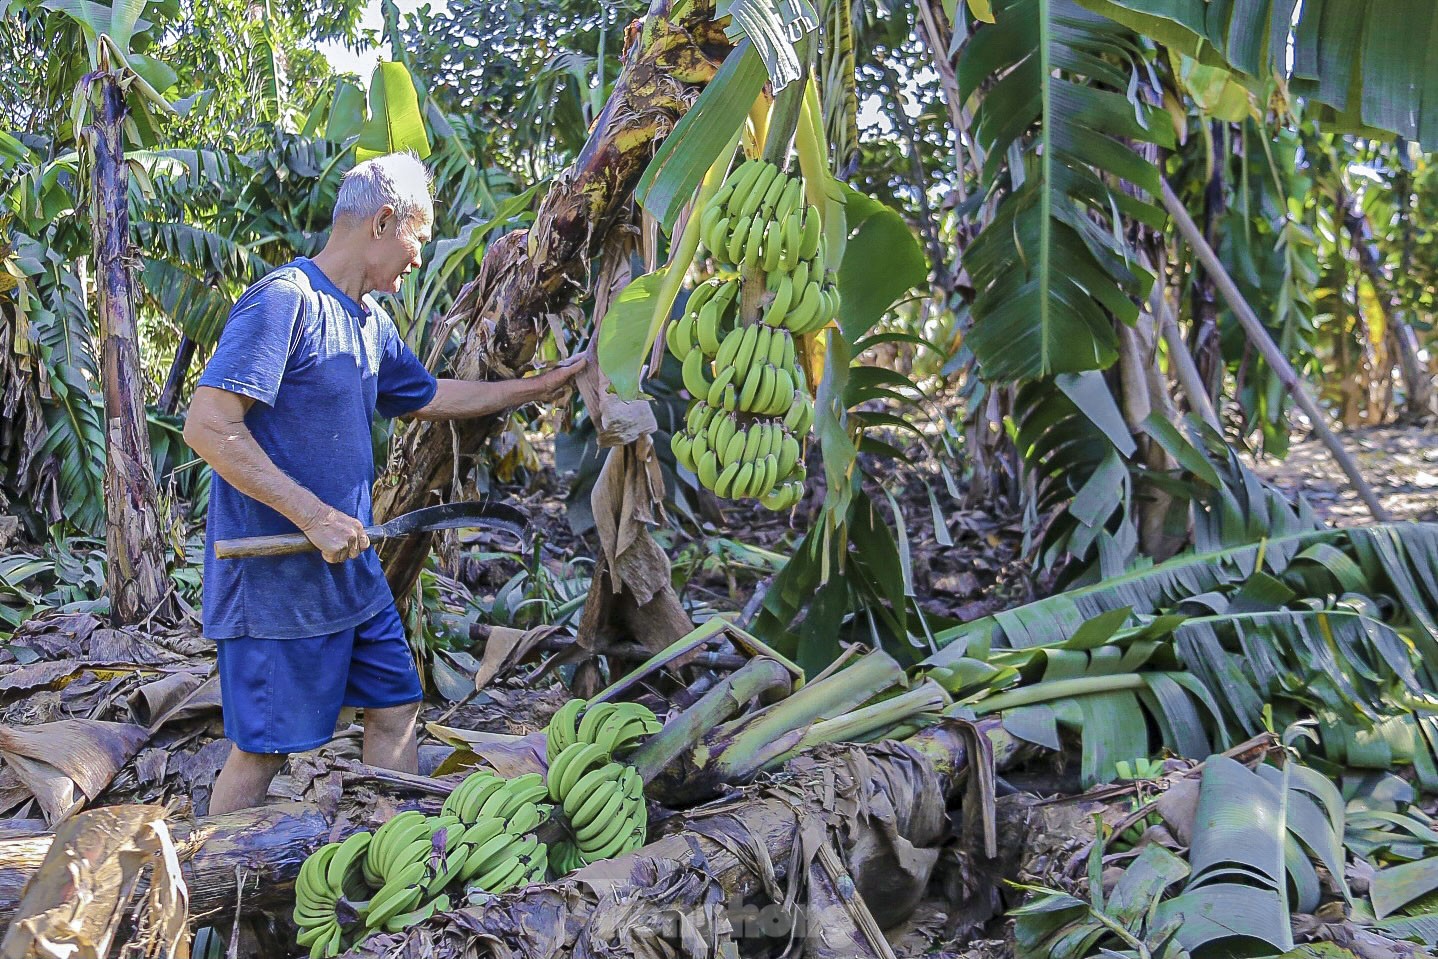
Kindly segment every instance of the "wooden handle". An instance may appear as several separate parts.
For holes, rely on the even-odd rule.
[[[293,533],[231,539],[218,541],[214,545],[216,557],[222,559],[248,557],[288,555],[312,551],[316,548],[303,533]]]
[[[292,533],[231,539],[216,541],[214,547],[216,557],[220,559],[290,555],[312,551],[317,549],[303,533]],[[366,532],[373,542],[383,538],[376,527],[367,527]]]

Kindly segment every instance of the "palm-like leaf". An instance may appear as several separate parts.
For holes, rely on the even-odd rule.
[[[1294,17],[1297,0],[1247,0],[1243,3],[1217,3],[1207,0],[1079,0],[1084,6],[1126,24],[1176,50],[1215,65],[1232,67],[1256,85],[1276,74],[1287,74],[1291,91],[1326,105],[1319,117],[1341,130],[1382,130],[1427,143],[1438,142],[1438,81],[1429,53],[1432,33],[1438,22],[1438,10],[1427,0],[1304,0]]]
[[[1153,204],[1116,188],[1119,179],[1150,193],[1158,193],[1158,172],[1124,141],[1169,142],[1172,126],[1151,106],[1130,95],[1143,55],[1135,37],[1121,26],[1083,10],[1070,0],[1011,0],[996,10],[997,23],[979,28],[960,55],[959,82],[963,99],[979,92],[992,77],[1000,77],[984,91],[973,131],[987,158],[983,175],[990,192],[1008,186],[994,218],[965,252],[964,261],[978,291],[973,307],[975,321],[969,342],[989,381],[1024,380],[1052,373],[1105,368],[1117,356],[1111,315],[1131,323],[1138,313],[1133,298],[1145,296],[1151,278],[1132,262],[1117,219],[1120,213],[1154,225],[1164,221]]]
[[[1410,704],[1429,698],[1438,661],[1433,626],[1438,587],[1433,571],[1438,525],[1398,524],[1355,529],[1295,531],[1255,545],[1223,548],[1182,557],[938,633],[934,639],[945,646],[922,665],[961,700],[956,710],[1003,714],[1006,727],[1024,739],[1056,746],[1061,727],[1081,735],[1084,779],[1094,781],[1111,776],[1113,761],[1151,753],[1161,746],[1198,757],[1208,742],[1231,743],[1230,729],[1252,734],[1262,730],[1268,705],[1286,720],[1314,717],[1325,723],[1324,744],[1330,758],[1375,754],[1379,734],[1392,743],[1382,755],[1415,764],[1424,780],[1438,778],[1438,728],[1410,712]],[[1150,742],[1148,716],[1158,737]]]
[[[31,331],[40,349],[50,397],[43,410],[47,431],[44,439],[33,455],[38,479],[33,488],[34,507],[55,519],[62,516],[78,529],[97,535],[104,527],[103,474],[106,450],[102,408],[93,384],[98,382],[98,371],[87,313],[78,279],[58,266],[55,273],[49,274],[38,292],[47,306],[30,312]]]
[[[187,223],[171,222],[136,222],[134,228],[142,246],[163,251],[174,261],[187,267],[226,277],[241,284],[248,284],[260,278],[272,267],[246,245],[220,233]]]

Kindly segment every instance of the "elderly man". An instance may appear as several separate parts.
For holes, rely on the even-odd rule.
[[[327,245],[314,259],[302,257],[257,281],[237,302],[191,403],[184,438],[213,467],[204,576],[204,634],[217,642],[225,731],[233,746],[210,798],[211,814],[261,804],[286,755],[328,742],[343,705],[364,709],[363,759],[370,764],[411,772],[417,769],[415,722],[422,691],[394,600],[363,529],[371,520],[371,488],[375,472],[371,435],[372,415],[438,420],[484,416],[561,394],[583,365],[581,361],[520,381],[474,382],[434,378],[414,355],[370,292],[396,293],[432,235],[430,175],[413,154],[390,154],[358,164],[342,179]],[[319,551],[295,556],[217,560],[212,553],[216,539],[302,531]]]

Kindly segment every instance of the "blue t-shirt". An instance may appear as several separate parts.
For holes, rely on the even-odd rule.
[[[363,307],[337,288],[311,260],[302,257],[257,281],[237,302],[199,384],[255,398],[244,420],[249,431],[279,469],[337,510],[372,525],[371,488],[376,473],[370,428],[373,414],[393,418],[425,407],[434,395],[438,384],[402,339],[390,317],[367,295]],[[297,532],[297,528],[279,513],[240,492],[215,473],[211,483],[203,583],[203,630],[211,639],[312,637],[345,630],[364,622],[393,600],[374,549],[341,564],[328,564],[317,551],[289,556],[218,560],[212,546],[218,539]]]

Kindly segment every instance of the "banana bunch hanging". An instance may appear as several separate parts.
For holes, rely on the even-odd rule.
[[[690,297],[684,314],[668,327],[666,344],[682,365],[684,385],[692,397],[684,428],[673,433],[672,447],[678,462],[696,474],[705,486],[724,498],[756,498],[769,509],[786,510],[803,496],[802,439],[812,427],[814,412],[805,377],[797,362],[796,337],[821,329],[838,315],[839,293],[828,277],[825,246],[817,209],[804,203],[803,179],[787,175],[766,159],[746,160],[730,175],[701,214],[700,237],[717,260],[751,275],[757,267],[765,275],[759,322],[745,323],[740,313],[744,279],[718,276],[700,285]]]

